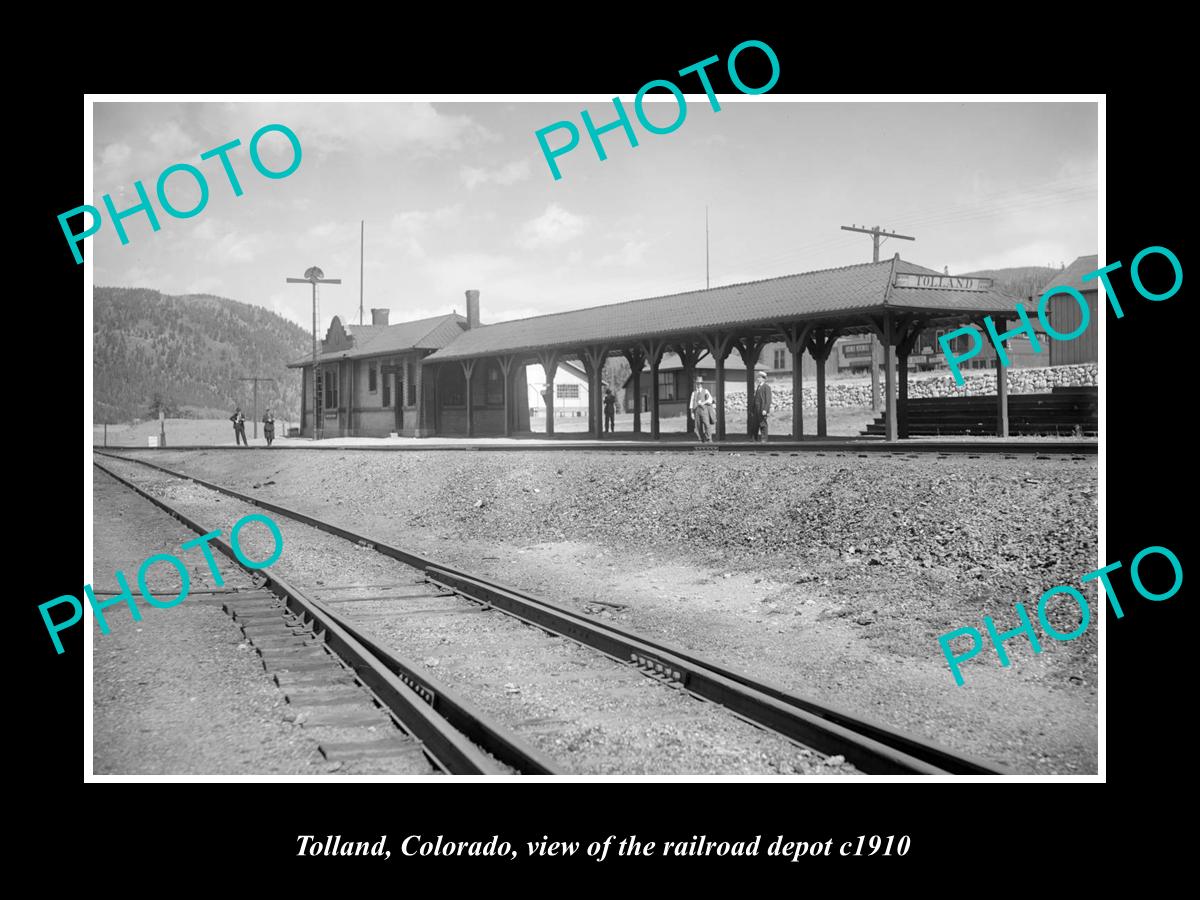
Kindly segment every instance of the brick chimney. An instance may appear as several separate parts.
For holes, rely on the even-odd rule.
[[[379,326],[388,326],[389,312],[389,308],[371,308],[372,318],[372,325]]]
[[[467,308],[467,326],[469,330],[480,326],[479,294],[480,296],[480,290],[466,290]]]

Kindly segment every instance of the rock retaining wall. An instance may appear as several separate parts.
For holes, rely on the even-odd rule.
[[[1009,394],[1049,393],[1053,387],[1064,386],[1077,387],[1097,385],[1098,365],[1094,363],[1053,367],[1008,369]],[[994,369],[964,374],[964,384],[960,387],[955,385],[952,375],[941,373],[910,373],[908,396],[913,398],[996,395],[996,374]],[[826,385],[826,401],[829,408],[870,406],[871,388],[869,383],[844,384],[833,382]],[[745,384],[740,381],[726,384],[726,411],[746,410]],[[772,384],[773,405],[776,410],[790,410],[792,406],[792,391],[790,385]],[[816,409],[816,388],[812,383],[804,386],[804,407]]]

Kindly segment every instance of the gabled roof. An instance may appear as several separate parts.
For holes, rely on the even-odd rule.
[[[1096,292],[1099,280],[1095,278],[1086,282],[1081,281],[1082,276],[1098,270],[1098,255],[1080,256],[1068,267],[1051,278],[1039,291],[1039,296],[1052,288],[1063,286],[1073,287],[1081,292],[1088,291]]]
[[[446,346],[465,328],[466,318],[454,313],[446,315],[387,325],[343,325],[344,331],[353,338],[353,346],[320,353],[317,361],[322,362],[343,359],[353,359],[396,354],[417,349],[438,349]],[[287,364],[289,368],[303,367],[312,363],[311,355]]]
[[[944,317],[960,313],[1011,313],[1019,299],[994,290],[978,291],[891,287],[895,273],[942,275],[936,271],[896,258],[874,263],[868,263],[551,314],[478,327],[465,332],[444,348],[427,358],[430,362],[559,348],[564,350],[592,344],[630,345],[641,339],[673,336],[720,329],[746,327],[812,319],[859,322],[865,314],[889,309],[923,311]]]

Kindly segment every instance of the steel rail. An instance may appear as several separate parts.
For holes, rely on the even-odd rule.
[[[424,572],[427,578],[474,601],[493,606],[544,629],[554,631],[664,679],[679,683],[693,693],[726,706],[737,714],[823,752],[841,755],[870,774],[1008,774],[1003,768],[949,750],[925,740],[792,693],[650,637],[603,623],[555,602],[482,579],[307,514],[144,460],[96,451],[101,454],[124,459],[197,484],[372,549]]]
[[[244,565],[226,542],[216,537],[211,543],[249,574],[267,578],[263,587],[283,599],[288,608],[313,624],[313,631],[341,658],[425,749],[437,766],[450,774],[494,775],[506,773],[478,749],[482,747],[504,762],[525,774],[560,774],[561,770],[545,755],[491,723],[468,703],[451,695],[444,686],[427,676],[418,666],[385,649],[318,600],[310,598],[280,576]],[[211,530],[124,477],[93,460],[95,467],[203,536]]]

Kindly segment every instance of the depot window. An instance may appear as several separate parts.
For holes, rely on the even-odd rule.
[[[556,384],[556,396],[561,399],[579,399],[579,384]]]
[[[338,405],[337,393],[338,389],[336,371],[326,371],[323,373],[324,379],[324,409],[336,409]]]

